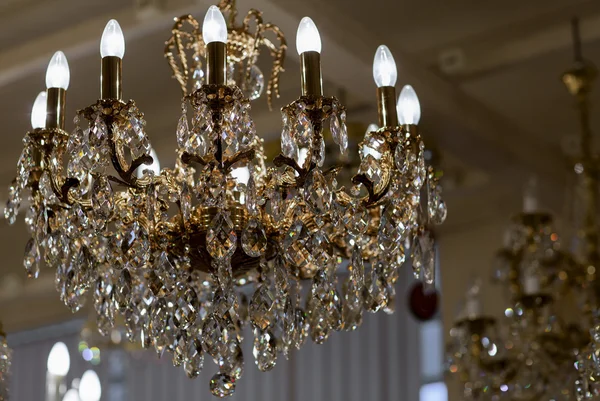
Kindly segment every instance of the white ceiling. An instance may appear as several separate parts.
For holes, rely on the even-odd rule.
[[[435,0],[362,1],[354,0],[305,0],[298,2],[279,0],[238,0],[241,15],[251,7],[263,10],[264,19],[280,26],[288,38],[288,57],[281,83],[282,97],[276,104],[276,109],[299,96],[299,77],[294,33],[301,16],[311,15],[319,27],[323,40],[322,60],[326,94],[343,96],[351,112],[348,119],[366,125],[376,119],[375,87],[371,75],[372,58],[377,44],[386,43],[394,53],[399,69],[398,87],[411,82],[417,91],[423,107],[422,132],[427,144],[441,151],[450,213],[442,234],[465,229],[495,215],[506,214],[518,207],[520,189],[528,174],[540,174],[544,191],[553,192],[563,184],[567,170],[560,146],[563,137],[576,133],[577,125],[571,100],[558,79],[561,72],[571,66],[569,18],[580,14],[585,54],[600,66],[600,12],[600,2],[593,0],[508,0],[501,2],[462,0],[442,2]],[[0,2],[0,119],[3,131],[0,152],[0,199],[6,199],[6,188],[13,177],[23,135],[29,129],[29,113],[36,94],[44,88],[44,71],[51,54],[58,49],[65,51],[72,71],[67,103],[69,120],[76,110],[94,102],[99,95],[99,38],[107,19],[118,18],[128,41],[124,63],[124,95],[135,100],[146,116],[149,135],[163,165],[173,164],[180,93],[163,56],[164,41],[169,37],[172,18],[189,12],[201,20],[209,0],[158,0],[141,2],[158,6],[139,10],[134,0],[106,0],[102,2],[84,2],[76,0],[15,0]],[[22,287],[24,279],[21,263],[26,234],[22,223],[9,228],[3,220],[0,227],[0,248],[4,261],[0,268],[0,317],[10,329],[27,327],[43,319],[52,320],[62,313],[54,297],[50,272],[45,272],[38,283]],[[276,139],[279,131],[279,111],[269,112],[264,98],[253,105],[253,115],[262,136]],[[452,72],[440,66],[440,56],[458,55]],[[595,113],[594,126],[600,124],[599,113]],[[559,199],[548,207],[560,206]]]

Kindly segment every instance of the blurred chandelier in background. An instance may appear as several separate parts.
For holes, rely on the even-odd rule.
[[[578,400],[600,400],[600,298],[598,226],[598,165],[592,142],[590,122],[589,99],[592,83],[597,73],[596,67],[582,58],[579,38],[578,21],[573,20],[575,66],[561,76],[569,92],[575,97],[580,120],[580,150],[574,169],[578,176],[582,218],[582,225],[578,228],[577,249],[572,252],[562,248],[554,226],[552,215],[538,210],[535,186],[530,184],[525,193],[523,211],[514,218],[505,240],[504,248],[496,254],[494,278],[505,288],[511,302],[504,312],[506,318],[499,321],[482,315],[479,298],[480,284],[474,285],[468,292],[465,307],[451,331],[451,339],[448,345],[449,371],[458,375],[463,386],[465,400],[550,400],[557,401]]]
[[[12,352],[8,345],[6,341],[6,335],[3,329],[1,321],[0,323],[0,401],[7,401],[9,394],[8,390],[9,380],[9,374],[10,372]]]
[[[182,113],[176,128],[178,162],[173,169],[160,169],[152,156],[143,116],[133,101],[121,101],[121,66],[126,44],[117,21],[111,20],[101,39],[101,99],[77,113],[73,133],[64,132],[65,96],[70,77],[65,55],[57,51],[50,63],[46,77],[47,91],[36,100],[32,116],[33,131],[27,134],[5,214],[8,221],[14,222],[22,199],[29,199],[25,220],[32,236],[26,246],[24,264],[29,276],[37,277],[41,260],[56,269],[56,286],[62,300],[74,311],[80,309],[87,294],[92,294],[99,332],[109,336],[118,315],[123,317],[127,337],[161,354],[172,351],[174,365],[182,365],[190,378],[198,375],[208,354],[220,368],[210,381],[211,392],[218,397],[232,395],[243,371],[242,326],[252,325],[255,363],[261,372],[274,368],[279,352],[287,356],[292,348],[300,348],[309,336],[317,343],[324,343],[333,331],[356,329],[362,322],[363,311],[393,313],[398,270],[410,255],[415,275],[431,286],[434,281],[434,246],[430,226],[442,223],[447,215],[436,172],[424,163],[424,147],[417,129],[421,107],[411,86],[401,92],[397,113],[395,87],[397,72],[394,60],[386,45],[376,49],[373,71],[378,93],[379,129],[367,133],[360,146],[360,166],[348,191],[335,180],[339,168],[323,169],[325,154],[324,134],[328,131],[343,154],[348,148],[345,107],[335,98],[323,96],[320,62],[321,40],[315,24],[306,16],[300,23],[296,41],[301,63],[301,97],[282,109],[281,154],[273,160],[274,167],[266,167],[262,140],[257,135],[250,114],[250,99],[260,96],[265,78],[255,65],[263,48],[273,57],[273,69],[266,89],[268,98],[278,94],[278,81],[286,51],[285,37],[275,25],[264,23],[260,12],[251,10],[240,25],[235,24],[236,12],[231,2],[222,1],[219,8],[230,15],[227,23],[218,7],[210,7],[202,26],[190,15],[177,19],[164,53],[183,92]]]

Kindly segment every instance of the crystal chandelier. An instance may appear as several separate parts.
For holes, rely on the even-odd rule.
[[[495,257],[494,278],[505,290],[510,300],[504,311],[505,318],[499,321],[481,314],[480,283],[476,283],[468,292],[464,310],[451,330],[448,348],[448,369],[459,376],[466,400],[552,400],[556,401],[600,399],[600,289],[597,277],[599,264],[598,223],[598,171],[597,156],[593,154],[592,137],[589,119],[589,99],[592,83],[596,75],[596,67],[582,58],[579,38],[578,21],[573,20],[576,65],[562,75],[564,84],[575,99],[581,123],[580,153],[575,162],[575,168],[580,184],[575,197],[581,197],[582,224],[576,242],[579,249],[570,250],[562,248],[551,214],[538,210],[534,183],[530,183],[525,194],[523,212],[515,216],[507,233],[504,246]]]
[[[12,352],[8,345],[6,341],[6,335],[3,330],[1,321],[0,323],[0,401],[7,401],[9,398],[9,391],[8,391]]]
[[[252,327],[255,363],[260,371],[272,370],[280,353],[287,357],[293,348],[299,349],[309,337],[321,345],[333,331],[356,329],[362,322],[363,311],[393,313],[398,270],[410,256],[415,275],[431,286],[434,280],[434,247],[430,226],[443,223],[446,213],[437,174],[424,160],[424,147],[416,125],[421,117],[418,99],[411,86],[401,91],[397,109],[395,90],[397,75],[394,59],[386,46],[378,47],[372,67],[378,96],[379,129],[367,133],[360,146],[360,165],[349,189],[337,184],[338,168],[324,169],[325,148],[324,135],[329,131],[342,153],[347,151],[346,109],[336,98],[323,96],[320,62],[321,40],[314,22],[306,16],[300,23],[296,42],[301,64],[301,97],[282,108],[281,154],[267,168],[263,147],[250,116],[250,100],[261,95],[265,77],[255,64],[263,48],[275,59],[266,90],[269,100],[278,94],[278,83],[287,45],[278,27],[263,22],[261,13],[252,9],[238,26],[233,2],[224,1],[208,10],[202,26],[190,15],[177,19],[164,53],[183,92],[182,113],[176,128],[177,160],[174,169],[156,167],[143,115],[133,101],[122,101],[121,71],[125,45],[119,24],[110,20],[101,39],[101,96],[97,103],[77,112],[73,133],[64,132],[66,90],[69,84],[69,67],[62,51],[54,54],[46,74],[47,91],[36,100],[32,114],[33,130],[26,135],[5,214],[8,221],[13,224],[22,200],[27,200],[26,223],[32,236],[26,246],[24,264],[29,277],[37,277],[41,261],[56,269],[56,287],[63,302],[75,312],[82,307],[86,295],[92,294],[99,332],[109,335],[117,317],[122,315],[127,337],[160,354],[171,351],[174,365],[182,365],[190,378],[199,375],[206,355],[214,360],[219,370],[210,381],[211,393],[220,397],[232,395],[243,370],[242,327]],[[230,14],[227,23],[221,11]]]

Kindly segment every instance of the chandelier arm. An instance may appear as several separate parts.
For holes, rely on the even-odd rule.
[[[255,149],[250,149],[248,150],[239,152],[230,158],[226,159],[226,160],[223,167],[224,171],[229,172],[229,171],[234,164],[241,161],[249,161],[253,159],[255,157],[256,153]]]
[[[189,165],[192,163],[196,163],[202,166],[205,166],[209,163],[203,157],[193,154],[191,154],[187,152],[183,152],[181,156],[181,161],[185,164]]]
[[[352,179],[353,184],[363,184],[368,192],[368,196],[363,198],[362,202],[367,208],[375,206],[386,196],[389,189],[391,180],[387,181],[386,185],[382,191],[377,193],[374,191],[374,187],[372,182],[367,178],[365,174],[356,174]]]
[[[107,124],[107,129],[108,129],[111,154],[111,161],[114,168],[117,172],[120,178],[130,187],[146,187],[151,183],[150,179],[139,179],[134,176],[134,172],[140,165],[145,164],[150,165],[154,159],[150,156],[145,154],[133,160],[130,166],[127,169],[125,158],[122,151],[122,146],[120,146],[115,138],[114,133],[112,128],[112,124]]]
[[[65,178],[64,182],[61,186],[58,183],[55,176],[52,174],[48,174],[53,191],[59,201],[68,205],[72,205],[73,203],[69,196],[69,192],[70,188],[79,186],[80,182],[75,178],[69,177]]]
[[[107,175],[106,177],[108,180],[124,186],[128,188],[136,189],[140,189],[141,188],[136,185],[134,185],[111,175]]]

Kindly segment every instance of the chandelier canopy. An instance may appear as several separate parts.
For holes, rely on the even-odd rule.
[[[250,325],[253,330],[255,363],[261,372],[274,368],[279,352],[287,357],[292,348],[300,348],[310,336],[315,343],[324,343],[333,331],[356,329],[362,322],[363,311],[393,313],[398,270],[410,256],[415,275],[431,286],[434,281],[434,248],[431,227],[446,220],[446,208],[435,171],[425,163],[424,146],[416,126],[420,117],[419,99],[410,85],[403,88],[397,110],[395,88],[397,73],[393,57],[386,45],[378,47],[372,68],[377,88],[380,128],[367,133],[359,146],[360,164],[349,189],[337,184],[338,168],[324,169],[325,137],[329,132],[342,154],[348,151],[345,107],[335,98],[323,96],[320,62],[321,40],[314,22],[308,16],[300,22],[296,41],[301,64],[301,97],[282,108],[281,153],[269,168],[250,113],[250,100],[260,96],[265,80],[256,63],[264,48],[274,58],[266,92],[269,102],[277,93],[287,46],[283,35],[277,26],[263,22],[261,13],[252,9],[238,26],[235,9],[228,0],[209,8],[202,26],[190,15],[176,20],[164,53],[183,92],[181,115],[176,128],[177,160],[174,168],[159,168],[145,129],[144,115],[132,101],[122,101],[121,71],[126,45],[118,22],[111,20],[101,39],[101,97],[96,103],[77,112],[72,133],[64,132],[66,90],[69,85],[69,68],[63,52],[55,53],[47,70],[47,88],[34,103],[31,132],[27,133],[4,216],[13,224],[21,205],[26,203],[25,221],[32,236],[26,245],[24,265],[29,277],[37,277],[42,260],[56,270],[56,287],[62,300],[73,312],[81,308],[87,295],[91,294],[100,332],[109,334],[117,316],[123,316],[127,337],[159,353],[172,352],[174,365],[183,365],[188,377],[198,376],[207,354],[220,368],[210,382],[211,393],[220,397],[232,395],[243,371],[242,326]]]

